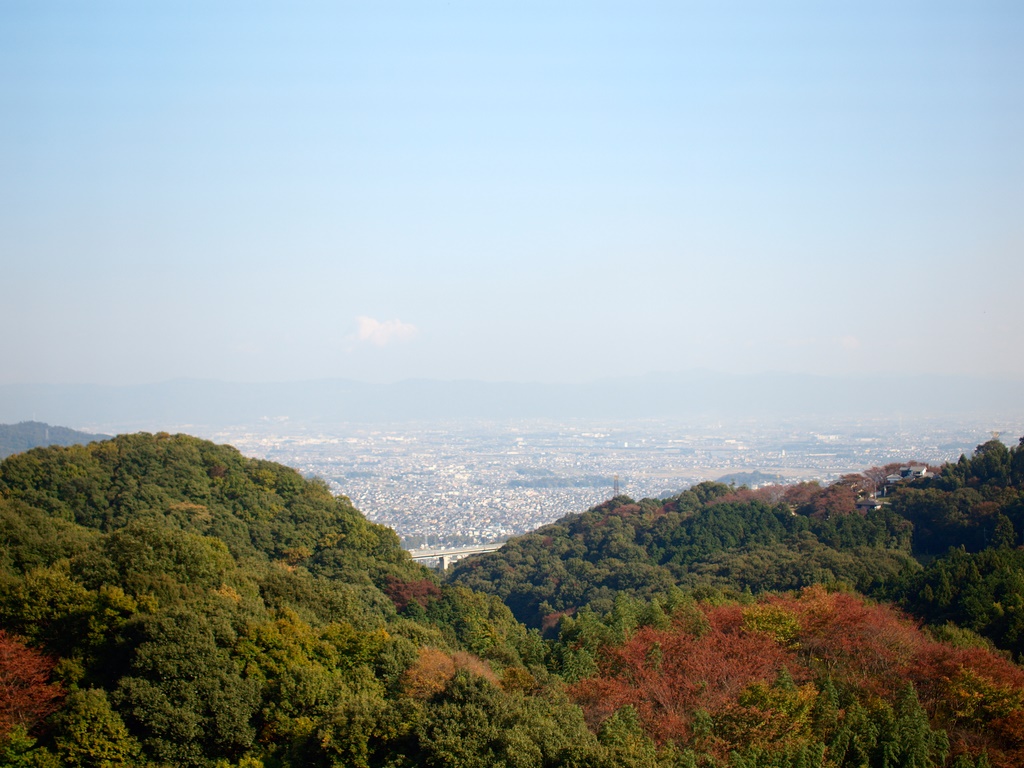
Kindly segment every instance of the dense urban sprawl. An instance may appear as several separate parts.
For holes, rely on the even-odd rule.
[[[845,473],[910,459],[932,463],[952,460],[992,436],[974,425],[894,420],[852,424],[793,424],[686,425],[658,422],[595,424],[539,422],[400,425],[389,427],[342,426],[333,431],[294,430],[278,423],[265,431],[245,430],[219,432],[214,439],[235,445],[246,454],[280,462],[326,480],[335,492],[345,494],[372,520],[394,527],[408,548],[494,542],[532,530],[571,512],[581,511],[613,495],[617,475],[620,492],[640,499],[674,492],[711,478],[755,486],[767,482],[830,481]],[[991,425],[1014,433],[1021,425]]]

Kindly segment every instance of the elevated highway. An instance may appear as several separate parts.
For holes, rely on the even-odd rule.
[[[469,555],[498,551],[503,543],[492,544],[445,548],[424,548],[413,550],[408,550],[414,560],[421,561],[438,560],[441,570],[445,570],[453,563]]]

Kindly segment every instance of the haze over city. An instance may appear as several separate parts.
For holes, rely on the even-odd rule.
[[[1016,3],[531,3],[247,4],[7,3],[0,11],[0,238],[4,270],[0,384],[145,384],[177,379],[276,382],[339,378],[371,382],[424,379],[584,383],[611,375],[699,369],[742,374],[953,374],[1021,381],[1024,176],[1024,9]]]

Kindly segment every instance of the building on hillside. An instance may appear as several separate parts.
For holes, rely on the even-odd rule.
[[[934,476],[925,465],[906,465],[900,467],[899,472],[886,476],[883,488],[882,495],[887,495],[890,488],[903,482]]]
[[[900,478],[906,480],[911,480],[929,477],[933,474],[928,470],[927,466],[921,465],[913,465],[911,466],[905,466],[900,468]]]
[[[871,511],[880,509],[883,503],[874,496],[870,496],[856,500],[856,510],[862,514],[866,514]]]

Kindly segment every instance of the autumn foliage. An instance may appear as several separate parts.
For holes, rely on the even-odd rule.
[[[428,579],[404,580],[388,575],[384,591],[400,611],[406,608],[410,603],[415,602],[424,608],[430,600],[438,599],[441,594],[440,588],[433,582]]]
[[[648,627],[642,629],[624,645],[607,650],[599,676],[579,683],[575,689],[575,696],[585,707],[591,722],[600,722],[622,706],[633,705],[658,742],[672,739],[686,741],[690,739],[692,715],[696,710],[721,711],[753,682],[771,682],[787,659],[784,649],[753,634],[735,631],[741,620],[737,606],[709,612],[710,630],[699,637],[670,629],[663,631]]]
[[[465,670],[475,676],[484,678],[492,683],[497,683],[497,677],[486,663],[472,654],[460,651],[450,654],[433,647],[420,647],[416,661],[402,675],[401,686],[404,693],[414,699],[426,700],[441,693],[459,670]]]
[[[53,664],[52,660],[26,646],[0,629],[0,738],[5,737],[13,728],[18,727],[29,730],[44,718],[58,709],[65,693],[60,686],[49,682]]]
[[[914,692],[930,724],[923,727],[925,735],[946,730],[952,755],[987,753],[992,766],[1024,766],[1024,670],[984,649],[959,649],[936,642],[894,608],[871,603],[861,597],[813,587],[796,596],[771,597],[755,605],[701,606],[708,623],[697,633],[675,620],[668,628],[642,627],[623,643],[602,648],[598,673],[573,685],[572,693],[594,728],[627,705],[637,712],[646,732],[657,744],[693,748],[720,760],[754,742],[782,750],[834,743],[833,750],[845,749],[836,735],[857,727],[857,718],[874,717],[874,733],[907,708],[907,690]]]
[[[450,655],[436,648],[421,647],[418,652],[418,658],[405,672],[402,677],[402,688],[406,695],[416,699],[426,700],[442,692],[456,672],[455,662]]]

